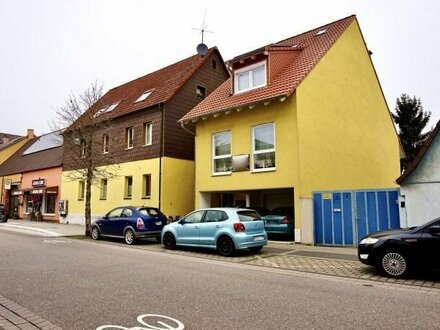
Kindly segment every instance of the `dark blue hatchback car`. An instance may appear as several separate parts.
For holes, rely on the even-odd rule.
[[[151,207],[144,207],[122,206],[114,209],[109,212],[102,218],[92,224],[91,232],[92,238],[96,240],[103,237],[123,238],[127,244],[133,244],[138,239],[154,237],[160,243],[162,229],[167,223],[167,218],[159,209]]]

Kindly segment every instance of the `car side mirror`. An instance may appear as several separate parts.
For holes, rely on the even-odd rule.
[[[184,225],[185,224],[185,220],[183,219],[182,219],[178,221],[179,224]]]
[[[440,236],[440,225],[435,225],[430,227],[429,227],[427,231],[430,234],[434,236]]]

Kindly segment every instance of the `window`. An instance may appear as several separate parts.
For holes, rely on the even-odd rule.
[[[204,222],[218,222],[226,220],[228,218],[227,214],[223,211],[213,210],[209,210],[208,212],[207,210],[204,220]]]
[[[105,134],[104,133],[102,142],[103,146],[103,154],[107,154],[109,150],[108,141],[109,143],[109,138],[107,134]]]
[[[143,101],[149,97],[152,93],[155,90],[153,89],[146,91],[138,97],[134,103],[137,103]]]
[[[200,223],[203,216],[204,211],[195,211],[184,218],[184,222],[187,223]]]
[[[107,191],[108,183],[107,179],[101,179],[100,195],[100,199],[105,200],[107,199]]]
[[[266,84],[266,62],[262,62],[255,64],[235,71],[234,75],[235,93],[238,93],[253,89],[267,85]]]
[[[199,99],[204,99],[206,96],[206,88],[202,86],[198,85],[196,87],[196,97]]]
[[[93,117],[97,117],[103,113],[110,112],[114,110],[119,104],[121,102],[115,102],[115,103],[103,107],[96,112]]]
[[[142,197],[145,198],[150,198],[151,196],[151,176],[150,174],[146,174],[144,175],[143,176],[143,186]]]
[[[55,214],[56,195],[57,194],[46,194],[45,197],[45,213],[50,214]]]
[[[133,127],[128,127],[130,128],[126,128],[125,141],[126,149],[132,149],[133,147],[134,129]]]
[[[81,158],[85,158],[86,156],[86,141],[82,139],[81,141],[80,148],[81,146],[81,150],[80,152]]]
[[[78,200],[83,200],[85,195],[85,182],[83,181],[79,181],[78,192]]]
[[[253,127],[253,169],[262,171],[267,170],[275,170],[275,144],[274,123],[269,123]]]
[[[105,216],[108,218],[117,218],[121,217],[121,214],[123,210],[123,208],[117,208],[112,210]]]
[[[145,146],[153,144],[152,143],[152,122],[147,122],[149,123],[144,123],[143,127],[144,143]]]
[[[125,188],[124,197],[127,198],[131,199],[132,197],[132,190],[133,180],[132,176],[126,176],[125,179]]]
[[[121,216],[122,217],[132,217],[133,215],[133,211],[131,209],[125,208],[122,213]]]
[[[217,62],[214,58],[212,61],[212,68],[215,69],[217,68]]]
[[[230,131],[225,132],[217,133],[213,135],[212,140],[212,145],[213,151],[212,149],[213,159],[213,174],[219,174],[230,173],[231,169],[231,144]]]

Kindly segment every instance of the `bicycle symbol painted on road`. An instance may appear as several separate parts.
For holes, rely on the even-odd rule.
[[[132,330],[184,330],[184,324],[177,320],[170,317],[161,315],[153,314],[145,314],[137,316],[137,322],[146,327],[141,327],[137,326],[128,328],[126,327],[115,325],[104,325],[95,329],[98,330],[115,329]],[[155,324],[162,327],[158,327],[147,323],[146,319],[150,319],[148,322],[155,322]]]

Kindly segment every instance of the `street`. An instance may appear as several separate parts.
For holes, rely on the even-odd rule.
[[[307,273],[223,261],[216,259],[203,259],[184,254],[165,253],[113,244],[60,237],[56,239],[21,235],[16,233],[0,232],[0,295],[62,329],[95,329],[107,325],[115,325],[117,329],[179,329],[181,323],[187,329],[342,329],[374,327],[392,329],[437,328],[440,318],[436,311],[440,308],[440,289],[422,290],[416,287]],[[145,314],[161,315],[161,318],[146,316],[139,324],[137,317]]]

